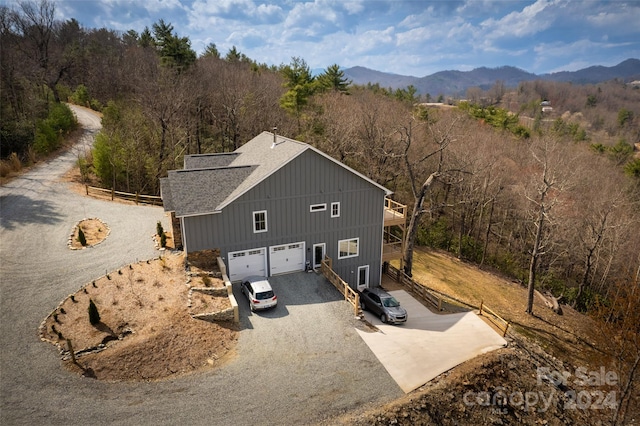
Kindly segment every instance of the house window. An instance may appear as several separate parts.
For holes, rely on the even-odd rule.
[[[253,232],[256,233],[267,232],[267,210],[263,211],[259,211],[253,212]]]
[[[326,211],[327,207],[327,205],[323,203],[324,204],[316,204],[310,205],[310,212],[313,212]]]
[[[338,241],[338,254],[339,252],[338,258],[341,259],[353,257],[357,257],[359,254],[359,238],[354,238],[352,239],[342,240]]]
[[[331,203],[331,217],[334,218],[339,217],[340,215],[340,203],[338,202],[335,202]]]

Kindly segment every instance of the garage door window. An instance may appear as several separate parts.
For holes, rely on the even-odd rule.
[[[359,238],[352,238],[354,239],[340,240],[338,243],[338,250],[339,254],[338,258],[341,259],[353,257],[357,257],[359,254]]]
[[[253,232],[256,233],[267,232],[267,211],[257,211],[253,213]]]

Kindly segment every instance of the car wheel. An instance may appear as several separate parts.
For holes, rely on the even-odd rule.
[[[361,298],[360,302],[360,306],[362,311],[366,311],[366,305],[365,303]]]
[[[387,321],[387,317],[385,313],[382,313],[380,316],[380,320],[384,323],[388,322]]]

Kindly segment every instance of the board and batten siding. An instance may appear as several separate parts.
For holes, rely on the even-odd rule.
[[[325,243],[327,255],[333,259],[333,269],[355,289],[357,282],[357,270],[359,266],[369,265],[369,283],[374,286],[380,284],[381,260],[385,194],[383,190],[312,150],[307,150],[226,207],[220,213],[183,218],[183,231],[190,251],[218,248],[226,261],[230,252],[304,241],[306,261],[312,263],[312,244]],[[345,259],[338,259],[338,240],[359,238],[359,256]],[[267,210],[267,232],[253,233],[253,212]],[[340,202],[340,217],[331,218],[331,204],[335,202]],[[309,207],[314,204],[326,204],[326,211],[311,212]]]

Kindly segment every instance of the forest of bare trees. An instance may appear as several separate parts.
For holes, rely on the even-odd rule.
[[[615,318],[620,321],[621,300],[637,300],[640,289],[640,159],[632,144],[640,142],[640,91],[618,80],[590,86],[540,81],[522,83],[517,88],[505,88],[500,83],[485,93],[479,89],[470,91],[470,98],[489,100],[489,105],[438,108],[422,106],[414,90],[389,90],[351,85],[335,64],[314,78],[302,57],[276,67],[257,63],[234,49],[222,57],[213,44],[198,58],[187,39],[175,33],[170,23],[160,21],[142,33],[82,28],[76,20],[54,21],[55,3],[44,0],[0,7],[1,52],[0,129],[4,176],[17,159],[26,164],[59,147],[55,142],[47,146],[47,134],[56,139],[74,126],[52,128],[61,120],[60,101],[72,102],[103,112],[103,128],[89,157],[80,161],[91,179],[107,188],[158,195],[160,178],[181,165],[184,154],[232,151],[262,131],[277,127],[280,134],[307,142],[394,191],[394,199],[411,207],[409,234],[404,257],[405,272],[411,274],[412,246],[421,245],[451,252],[460,258],[490,268],[533,289],[543,289],[581,310],[602,311],[615,306]],[[554,112],[542,114],[540,101],[550,100]]]
[[[599,295],[609,295],[609,283],[631,276],[637,279],[639,263],[638,200],[640,178],[632,143],[640,140],[640,91],[618,81],[586,86],[541,81],[521,83],[518,88],[506,88],[497,81],[495,88],[473,95],[493,103],[482,108],[428,108],[420,105],[414,90],[398,91],[352,86],[335,64],[314,78],[302,57],[276,67],[254,62],[234,48],[223,57],[212,44],[199,58],[191,48],[189,40],[176,34],[171,24],[161,20],[138,35],[134,30],[124,34],[108,29],[84,29],[73,19],[61,23],[53,18],[55,3],[44,0],[0,9],[2,37],[2,158],[13,154],[25,162],[34,161],[36,142],[60,100],[81,104],[103,112],[103,127],[90,158],[84,159],[85,169],[105,188],[158,195],[158,179],[181,165],[185,154],[231,151],[260,132],[277,126],[279,133],[310,143],[394,191],[396,199],[412,207],[411,244],[426,245],[456,253],[458,257],[497,269],[523,283],[544,287],[583,310]],[[543,115],[539,106],[541,100],[551,100],[555,113]],[[532,120],[526,132],[519,129],[518,116]],[[405,256],[405,271],[411,272],[410,250]]]

